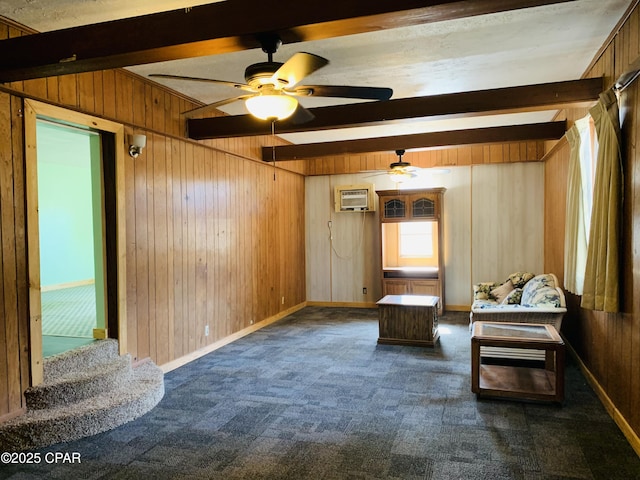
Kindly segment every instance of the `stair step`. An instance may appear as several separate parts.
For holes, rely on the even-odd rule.
[[[72,371],[57,378],[51,379],[40,385],[28,388],[25,392],[26,405],[28,410],[40,410],[49,408],[53,409],[58,406],[71,404],[118,388],[119,385],[130,380],[132,376],[131,358],[128,354],[106,359],[104,363],[95,365],[92,369],[78,372]]]
[[[114,339],[105,339],[103,340],[97,340],[91,343],[70,351],[64,352],[60,354],[45,358],[43,366],[44,374],[44,384],[74,372],[84,372],[103,363],[107,363],[111,360],[119,356],[118,341]]]
[[[25,414],[0,425],[0,451],[16,451],[39,448],[57,443],[72,441],[109,430],[140,417],[158,404],[164,395],[163,371],[152,362],[147,362],[134,369],[132,377],[117,388],[104,392],[97,396],[84,399],[73,404],[60,404],[54,408],[27,411]]]

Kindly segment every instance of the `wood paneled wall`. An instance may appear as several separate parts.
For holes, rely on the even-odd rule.
[[[242,160],[218,151],[154,134],[151,139],[152,147],[128,164],[127,183],[127,243],[129,352],[139,358],[151,357],[161,364],[167,363],[270,317],[305,300],[304,275],[304,182],[301,176],[282,171],[275,171],[266,165]],[[210,331],[209,337],[204,337],[207,324]]]
[[[529,142],[516,142],[503,144],[477,145],[407,152],[403,159],[415,166],[423,168],[461,166],[518,162],[540,161],[545,153],[545,143],[541,141],[533,141]],[[391,163],[397,161],[397,156],[392,152],[380,152],[360,155],[340,156],[330,156],[307,160],[305,175],[325,175],[355,173],[376,170],[386,170]]]
[[[261,147],[281,140],[265,137],[195,142],[186,139],[180,113],[197,105],[173,92],[149,83],[123,70],[113,70],[11,83],[0,88],[0,252],[3,283],[0,289],[0,418],[20,412],[23,407],[22,393],[29,385],[28,299],[24,172],[23,97],[33,98],[124,124],[127,132],[147,134],[147,146],[136,160],[127,157],[126,168],[127,319],[128,323],[127,348],[135,359],[150,357],[158,364],[164,365],[305,302],[304,186],[303,161],[281,163],[275,167],[260,161]],[[21,35],[22,31],[14,25],[0,25],[0,37]],[[205,326],[209,326],[210,335],[205,337]]]
[[[623,310],[619,315],[580,309],[580,297],[568,294],[567,299],[570,309],[563,324],[563,332],[602,391],[608,408],[640,454],[640,333],[640,248],[640,153],[635,146],[640,140],[640,86],[637,81],[623,92],[621,99],[623,142],[624,201],[623,210],[622,274],[620,278]],[[563,273],[565,205],[566,183],[569,148],[566,141],[562,141],[549,154],[546,163],[545,188],[545,268]],[[640,12],[637,6],[585,76],[590,77],[602,75],[609,86],[640,57]],[[566,111],[566,118],[574,120],[583,116],[585,111]]]
[[[472,284],[485,281],[504,282],[510,273],[521,271],[533,272],[537,274],[545,272],[543,261],[544,254],[543,235],[544,220],[543,213],[544,204],[543,163],[518,163],[502,165],[486,165],[473,167],[471,182],[471,224]],[[468,287],[471,295],[472,285]]]
[[[424,188],[445,187],[443,229],[444,227],[445,309],[468,309],[472,301],[472,284],[479,281],[502,281],[512,272],[522,270],[543,273],[543,252],[544,166],[540,161],[515,163],[451,167],[449,174],[429,174],[428,170],[420,173],[419,177],[404,183],[401,188]],[[379,210],[374,213],[334,212],[334,186],[370,183],[378,190],[395,189],[396,185],[384,174],[361,173],[337,175],[309,176],[306,180],[307,212],[306,224],[307,260],[307,301],[323,302],[373,303],[381,298],[379,223]],[[332,241],[327,224],[332,221]],[[367,287],[368,293],[362,294],[362,287]]]
[[[22,393],[29,385],[29,355],[28,344],[29,340],[28,295],[26,244],[25,184],[23,154],[23,127],[20,117],[22,106],[22,100],[0,92],[0,268],[2,272],[2,288],[0,288],[0,416],[19,411],[24,407]]]

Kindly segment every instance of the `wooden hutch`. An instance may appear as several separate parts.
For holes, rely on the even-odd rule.
[[[408,294],[438,296],[440,300],[438,309],[441,314],[444,307],[444,287],[443,224],[443,199],[446,188],[434,188],[430,189],[392,190],[376,191],[379,198],[380,239],[382,262],[382,295],[404,295]],[[412,237],[419,241],[411,242]]]

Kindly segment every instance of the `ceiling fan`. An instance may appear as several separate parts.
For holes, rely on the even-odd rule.
[[[404,161],[402,158],[405,153],[405,149],[399,149],[394,151],[398,157],[397,161],[391,163],[387,171],[378,173],[377,175],[383,175],[385,174],[389,176],[393,182],[400,183],[404,181],[418,176],[417,172],[421,169],[413,166],[408,162]]]
[[[283,43],[277,34],[265,34],[259,37],[263,50],[268,56],[268,61],[249,65],[245,71],[246,84],[221,80],[156,73],[148,75],[151,77],[215,83],[230,86],[244,91],[248,93],[218,101],[183,113],[188,118],[195,116],[233,102],[244,100],[247,108],[252,115],[262,119],[276,119],[280,120],[290,117],[294,123],[303,123],[314,119],[313,114],[299,103],[296,97],[301,96],[335,97],[371,100],[388,100],[394,92],[390,88],[355,86],[310,85],[297,85],[307,76],[328,64],[328,60],[320,56],[304,52],[299,52],[290,57],[285,63],[273,62],[273,55]]]

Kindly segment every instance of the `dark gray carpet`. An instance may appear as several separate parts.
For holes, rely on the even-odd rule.
[[[377,345],[377,314],[376,310],[310,307],[166,375],[164,400],[150,413],[111,432],[38,451],[43,457],[49,452],[79,453],[81,464],[0,465],[0,478],[23,479],[49,478],[82,479],[463,479],[503,480],[510,479],[640,479],[640,461],[571,360],[567,365],[566,402],[561,406],[494,400],[477,401],[470,389],[470,345],[467,314],[448,313],[441,318],[441,341],[435,349]]]

